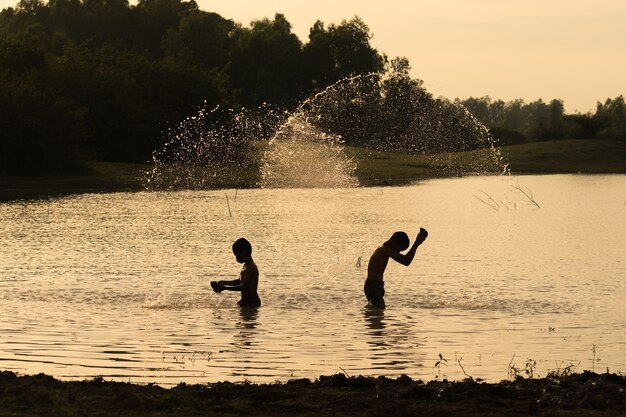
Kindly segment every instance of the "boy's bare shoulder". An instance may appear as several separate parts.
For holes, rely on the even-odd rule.
[[[389,248],[383,245],[375,249],[372,255],[372,257],[377,257],[384,256],[389,257],[392,252],[393,251]]]
[[[258,268],[255,262],[253,261],[254,262],[250,262],[245,268],[245,272],[250,273],[254,273],[258,274],[259,272]]]

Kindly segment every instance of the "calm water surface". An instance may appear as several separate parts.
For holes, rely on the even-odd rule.
[[[572,364],[582,369],[626,371],[626,176],[551,176],[491,177],[433,180],[406,187],[296,190],[291,189],[85,195],[48,201],[0,204],[0,368],[28,374],[44,372],[62,379],[81,379],[102,376],[106,379],[163,384],[216,382],[220,380],[264,382],[333,373],[394,376],[405,373],[415,378],[464,378],[463,373],[493,381],[507,378],[510,364],[523,369],[530,358],[537,376]],[[385,276],[388,308],[384,311],[367,310],[362,290],[369,254],[395,230],[406,230],[412,239],[422,225],[431,233],[409,268],[391,263]],[[251,240],[261,273],[260,295],[264,304],[259,310],[238,310],[234,293],[213,294],[208,284],[211,279],[235,279],[240,269],[230,250],[231,242],[242,235]],[[440,354],[448,364],[434,368]],[[538,205],[532,204],[522,190],[530,193]]]

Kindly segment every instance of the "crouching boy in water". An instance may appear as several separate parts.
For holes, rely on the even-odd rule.
[[[428,237],[428,232],[424,229],[420,227],[420,231],[409,251],[405,254],[399,253],[408,248],[410,243],[408,236],[405,232],[395,232],[388,241],[374,251],[370,258],[368,265],[368,275],[364,287],[364,291],[370,305],[377,307],[384,308],[385,304],[383,297],[385,293],[384,288],[383,276],[390,258],[405,266],[409,266],[414,258],[417,248]]]
[[[237,291],[241,292],[241,298],[238,304],[241,307],[257,307],[261,305],[261,301],[257,293],[259,274],[258,268],[252,258],[252,247],[249,241],[244,238],[241,238],[233,243],[232,248],[233,253],[236,257],[236,261],[243,264],[239,279],[227,281],[222,280],[218,281],[211,281],[211,286],[215,292],[219,293],[225,290],[230,291]]]

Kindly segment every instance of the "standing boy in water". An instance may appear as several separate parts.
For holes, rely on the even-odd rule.
[[[239,279],[227,281],[211,281],[211,286],[215,292],[219,293],[225,290],[230,291],[237,291],[241,292],[241,298],[238,304],[241,307],[257,307],[261,305],[261,301],[257,293],[259,273],[258,269],[252,258],[252,247],[249,241],[244,238],[240,238],[232,244],[232,250],[238,262],[243,264]]]
[[[384,288],[383,276],[390,258],[405,266],[409,266],[414,258],[417,248],[428,237],[428,232],[424,229],[420,227],[420,231],[409,251],[405,254],[399,253],[408,248],[410,243],[408,236],[405,232],[395,232],[388,241],[374,251],[370,258],[368,265],[368,273],[364,287],[364,291],[370,305],[377,307],[384,308],[385,304],[383,298],[385,293]]]

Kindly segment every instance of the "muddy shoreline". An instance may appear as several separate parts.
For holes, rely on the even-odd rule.
[[[173,388],[167,389],[151,384],[145,385],[105,381],[100,378],[87,381],[63,382],[43,374],[32,376],[19,376],[12,372],[4,371],[0,373],[0,416],[236,416],[240,415],[259,416],[459,416],[626,416],[626,376],[614,374],[598,374],[591,372],[537,379],[519,379],[494,383],[487,383],[471,380],[453,382],[443,381],[424,382],[403,376],[393,379],[382,377],[347,377],[342,374],[321,376],[314,381],[307,379],[296,379],[284,383],[262,384],[220,382],[204,385],[188,385],[183,383]]]

